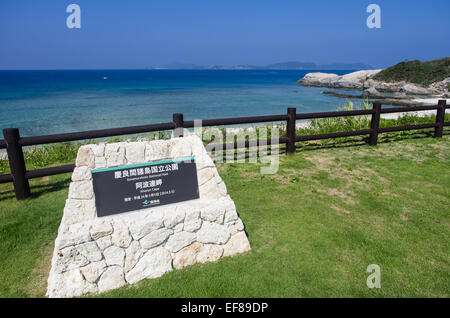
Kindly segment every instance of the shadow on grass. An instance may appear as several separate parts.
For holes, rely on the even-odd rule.
[[[59,181],[51,183],[45,184],[30,185],[31,194],[29,199],[33,199],[37,198],[46,193],[56,192],[62,190],[67,189],[71,180],[70,177]],[[12,189],[0,192],[0,201],[15,198],[15,194],[13,188]]]
[[[323,149],[329,149],[352,148],[362,146],[366,146],[370,147],[369,142],[369,137],[347,137],[337,138],[332,140],[328,139],[329,140],[324,142],[318,141],[313,141],[306,143],[301,144],[297,143],[296,146],[296,153],[300,153],[304,151],[311,151]],[[380,134],[378,140],[378,144],[385,144],[394,143],[398,141],[411,140],[415,140],[427,138],[433,138],[434,134],[434,130],[430,131],[413,131],[405,133],[402,135],[397,134],[393,135]],[[443,136],[450,136],[450,130],[444,130]]]

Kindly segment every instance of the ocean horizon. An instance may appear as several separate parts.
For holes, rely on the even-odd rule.
[[[0,71],[0,128],[19,128],[22,136],[30,136],[159,123],[172,121],[172,113],[183,113],[186,120],[284,114],[288,107],[296,107],[298,113],[333,111],[345,104],[346,100],[322,94],[326,87],[303,87],[295,82],[311,71],[307,70],[32,70]],[[334,72],[340,76],[355,70],[319,70],[323,72]]]

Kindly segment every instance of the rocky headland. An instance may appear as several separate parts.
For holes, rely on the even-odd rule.
[[[303,85],[308,86],[324,87],[336,89],[357,90],[363,91],[361,95],[351,95],[344,92],[326,91],[323,93],[333,95],[343,98],[362,98],[383,100],[383,103],[387,103],[395,105],[411,105],[420,103],[420,96],[425,101],[429,101],[430,98],[450,98],[450,80],[448,63],[449,57],[438,61],[445,61],[445,66],[439,65],[439,77],[432,78],[430,74],[434,74],[437,70],[433,69],[417,70],[417,64],[435,63],[436,61],[422,63],[417,61],[400,63],[388,69],[366,70],[358,71],[340,76],[336,74],[316,72],[307,74],[297,82]],[[406,64],[408,68],[416,67],[413,71],[408,72],[404,71]],[[408,79],[413,78],[415,84]],[[415,72],[412,78],[410,72]]]

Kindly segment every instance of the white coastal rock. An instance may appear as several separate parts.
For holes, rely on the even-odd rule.
[[[400,92],[403,93],[414,95],[428,95],[437,94],[438,92],[432,89],[422,87],[409,83],[408,84],[404,84],[400,89]]]
[[[364,87],[364,83],[369,79],[382,70],[361,70],[363,71],[358,71],[354,72],[341,76],[337,82],[333,84],[339,88],[352,88],[359,89]]]
[[[306,74],[302,79],[297,82],[309,86],[319,86],[335,88],[351,88],[360,89],[365,88],[365,82],[382,70],[363,70],[361,71],[354,72],[341,76],[336,75],[338,74],[328,73],[323,73],[319,72],[311,73]]]

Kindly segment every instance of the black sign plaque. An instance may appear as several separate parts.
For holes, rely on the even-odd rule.
[[[174,203],[191,200],[199,198],[199,193],[196,166],[194,157],[185,158],[148,163],[136,165],[118,167],[92,170],[93,185],[97,211],[97,216],[100,217],[138,210],[158,206]]]

